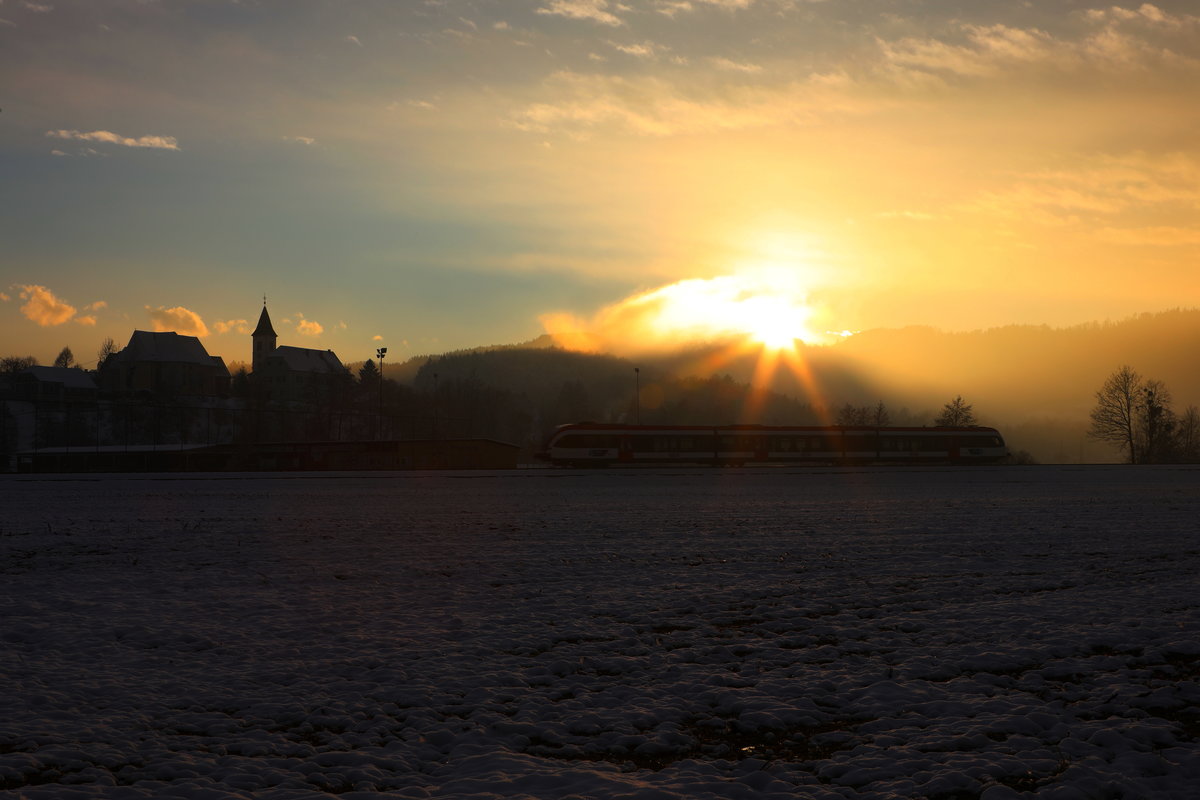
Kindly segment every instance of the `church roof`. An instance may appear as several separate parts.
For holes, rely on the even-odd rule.
[[[251,336],[267,335],[275,338],[277,335],[273,328],[265,303],[257,325]]]
[[[346,369],[332,350],[323,350],[303,348],[288,346],[279,346],[272,352],[268,358],[273,359],[282,359],[288,370],[295,372],[326,373],[346,372]]]
[[[161,332],[153,332],[134,330],[127,346],[108,360],[114,363],[120,362],[162,362],[199,364],[220,369],[228,373],[223,361],[220,357],[210,356],[198,338],[193,336],[181,335],[173,331]]]

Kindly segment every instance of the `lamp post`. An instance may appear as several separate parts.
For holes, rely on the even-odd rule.
[[[635,377],[635,424],[640,425],[640,367],[634,367]]]
[[[377,439],[382,440],[382,417],[383,395],[383,361],[387,351],[386,347],[377,348],[377,355],[380,364],[379,373],[379,408],[377,428]]]

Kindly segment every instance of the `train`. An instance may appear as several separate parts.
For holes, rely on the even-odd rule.
[[[561,425],[552,433],[537,456],[553,465],[569,467],[595,467],[682,464],[720,466],[781,464],[788,465],[918,464],[995,464],[1005,462],[1011,456],[1001,434],[995,428],[977,426],[959,427],[784,426],[742,425],[710,426],[628,425],[585,422]]]

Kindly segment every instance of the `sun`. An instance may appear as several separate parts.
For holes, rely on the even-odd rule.
[[[794,348],[797,342],[810,343],[816,338],[806,325],[813,310],[793,298],[775,295],[761,295],[744,298],[735,302],[734,314],[740,318],[739,328],[752,340],[770,351]]]
[[[740,339],[772,351],[795,348],[797,340],[810,345],[817,341],[808,324],[813,314],[805,293],[778,281],[763,280],[761,276],[736,274],[704,279],[688,279],[644,293],[619,305],[612,315],[617,323],[638,320],[641,324],[636,326],[650,339],[668,342]]]

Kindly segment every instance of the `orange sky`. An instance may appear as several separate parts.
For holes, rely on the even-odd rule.
[[[248,357],[246,329],[267,293],[284,342],[333,349],[346,361],[363,359],[382,341],[394,357],[534,338],[548,321],[593,334],[617,350],[652,336],[669,340],[720,334],[746,310],[756,317],[791,308],[808,334],[920,323],[955,330],[1019,323],[1062,325],[1200,303],[1200,19],[1189,2],[1117,5],[1088,4],[816,3],[786,0],[703,0],[618,3],[601,0],[531,0],[525,3],[348,4],[323,0],[245,4],[68,1],[0,4],[0,153],[6,176],[1,210],[0,349],[50,360],[64,343],[89,356],[105,335],[124,343],[133,328],[190,331],[228,360]],[[645,300],[734,285],[741,294],[725,311],[672,309]]]

